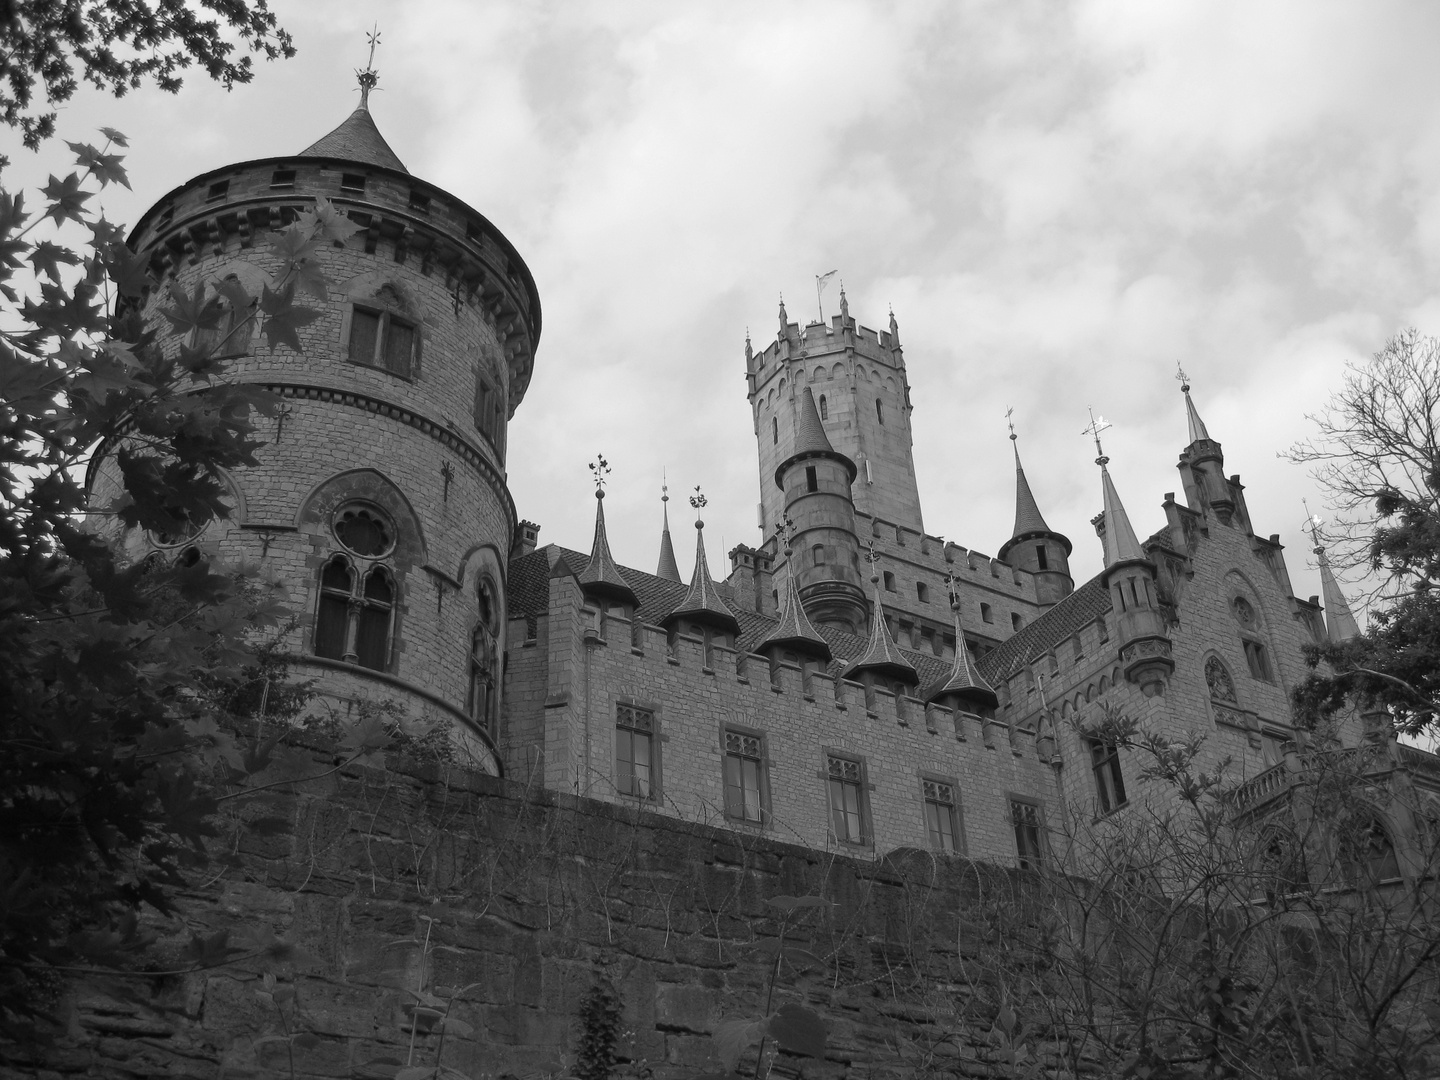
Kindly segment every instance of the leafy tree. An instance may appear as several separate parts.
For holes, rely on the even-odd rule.
[[[261,54],[268,60],[295,55],[291,35],[280,27],[264,0],[9,0],[0,10],[0,121],[21,130],[25,147],[32,149],[54,134],[56,114],[52,107],[70,100],[82,80],[119,96],[151,79],[162,89],[175,93],[182,85],[181,71],[196,63],[227,89],[253,79],[251,52]],[[51,111],[34,108],[37,89]]]
[[[1356,701],[1362,708],[1388,712],[1401,731],[1417,735],[1434,725],[1440,697],[1440,486],[1440,343],[1411,329],[1396,336],[1366,364],[1351,366],[1340,389],[1317,418],[1318,437],[1292,447],[1291,460],[1313,464],[1338,516],[1329,528],[1330,558],[1342,567],[1374,574],[1370,630],[1348,641],[1308,649],[1307,661],[1318,670],[1294,691],[1299,717],[1312,724]]]
[[[45,187],[38,215],[26,210],[23,195],[0,190],[0,762],[0,1024],[11,1028],[44,1010],[46,981],[66,966],[123,963],[146,943],[137,916],[143,903],[164,912],[188,868],[203,863],[211,816],[221,802],[245,793],[244,778],[266,766],[278,735],[244,719],[285,717],[302,703],[264,637],[286,618],[278,588],[244,566],[225,566],[191,548],[177,561],[127,559],[124,539],[136,529],[182,536],[230,513],[221,471],[256,464],[255,415],[269,412],[272,398],[257,387],[227,379],[224,363],[205,342],[228,308],[248,312],[271,344],[299,348],[295,330],[318,315],[294,303],[297,281],[315,281],[316,246],[350,236],[357,228],[322,200],[269,240],[280,265],[257,306],[233,283],[171,290],[162,325],[146,324],[140,303],[152,281],[116,226],[86,211],[95,188],[125,180],[113,131],[104,147],[73,144],[79,169]],[[92,505],[83,469],[99,455],[113,463],[119,494],[106,505]],[[191,958],[199,965],[222,962],[235,951],[223,936],[195,940]],[[384,739],[372,731],[357,744],[357,754]]]

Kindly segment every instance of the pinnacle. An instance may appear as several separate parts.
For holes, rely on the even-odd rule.
[[[878,583],[873,583],[874,594],[871,633],[866,653],[846,670],[843,677],[849,679],[863,671],[870,670],[917,685],[920,678],[914,668],[901,654],[890,633],[884,617]]]
[[[697,542],[695,563],[689,588],[683,600],[666,618],[666,623],[683,618],[692,618],[700,622],[709,622],[733,633],[739,633],[739,622],[720,596],[708,569],[703,539],[703,522],[696,522]]]
[[[1104,513],[1104,563],[1107,568],[1122,562],[1147,559],[1141,547],[1116,490],[1107,468],[1101,464]]]
[[[757,646],[757,652],[772,647],[787,647],[813,655],[827,663],[831,660],[830,648],[808,619],[800,600],[795,580],[794,563],[787,549],[787,561],[791,567],[786,576],[786,592],[777,624],[770,634]]]
[[[638,608],[638,598],[618,570],[608,546],[603,507],[603,491],[596,491],[597,507],[595,530],[590,559],[586,568],[577,578],[584,592],[622,601]]]

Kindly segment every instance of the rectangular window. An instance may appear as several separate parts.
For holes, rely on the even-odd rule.
[[[1048,569],[1048,561],[1046,549],[1043,545],[1036,545],[1035,549],[1037,560],[1037,565],[1039,570],[1043,571]]]
[[[1108,813],[1121,806],[1127,801],[1117,745],[1097,740],[1087,740],[1091,754],[1092,766],[1101,813]]]
[[[993,619],[992,610],[990,604],[981,603],[980,608],[982,621],[986,623],[992,623]]]
[[[926,584],[917,582],[916,588],[918,601],[922,603],[928,603],[928,588]]]
[[[273,172],[271,184],[271,188],[286,188],[293,187],[296,179],[296,170],[292,169],[278,169]]]
[[[883,571],[883,581],[885,590],[895,592],[895,578],[893,573],[888,571]]]
[[[1265,648],[1261,643],[1247,639],[1243,643],[1244,650],[1248,666],[1252,677],[1265,681],[1273,681],[1273,676]]]
[[[807,466],[805,470],[806,484],[806,491],[809,493],[814,493],[818,491],[818,484],[816,467],[812,466]]]
[[[828,755],[828,782],[833,831],[837,841],[859,844],[865,842],[862,810],[863,790],[860,763],[855,760]]]
[[[229,180],[214,182],[209,186],[207,194],[207,202],[219,201],[225,199],[228,193]]]
[[[648,800],[654,798],[653,771],[654,715],[652,711],[621,704],[617,706],[616,737],[616,788],[619,793]]]
[[[1288,739],[1286,735],[1270,730],[1263,730],[1261,735],[1263,760],[1266,767],[1273,767],[1282,763],[1284,758],[1284,747]]]
[[[349,342],[349,358],[353,363],[380,368],[407,378],[412,374],[417,335],[413,325],[396,318],[386,312],[377,312],[357,307],[352,309]]]
[[[409,375],[415,335],[414,328],[390,318],[384,337],[384,367],[393,373],[405,376]]]
[[[340,185],[342,192],[357,194],[364,194],[366,187],[366,178],[363,174],[342,173]]]
[[[1015,836],[1019,866],[1023,869],[1041,869],[1044,857],[1044,829],[1040,805],[1029,800],[1012,798],[1010,802],[1010,812]]]
[[[733,731],[725,731],[724,787],[725,811],[727,818],[758,823],[763,821],[761,782],[763,763],[761,741],[759,737]]]
[[[959,851],[956,803],[953,785],[931,780],[922,781],[928,837],[931,846],[938,850],[955,853]]]
[[[430,197],[423,193],[411,189],[409,195],[408,208],[421,213],[428,213],[430,208]]]
[[[356,308],[352,313],[349,346],[349,356],[353,362],[363,364],[372,364],[376,349],[376,342],[379,336],[380,318],[378,314]]]

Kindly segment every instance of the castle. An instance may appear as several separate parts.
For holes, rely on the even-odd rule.
[[[149,315],[156,316],[167,288],[235,279],[258,297],[276,260],[257,241],[324,196],[362,229],[319,254],[330,288],[315,320],[299,330],[304,352],[265,349],[234,316],[214,334],[235,378],[266,386],[284,402],[262,426],[259,466],[229,477],[232,515],[198,534],[130,536],[135,553],[198,550],[256,563],[288,584],[300,624],[285,642],[291,671],[315,682],[316,706],[349,715],[361,702],[394,701],[408,717],[438,722],[479,769],[565,792],[863,857],[910,846],[1025,867],[1046,859],[1047,821],[1068,805],[1112,814],[1136,796],[1138,764],[1085,732],[1106,703],[1163,732],[1204,732],[1212,759],[1231,758],[1261,793],[1296,740],[1287,693],[1303,677],[1302,644],[1356,633],[1355,622],[1321,555],[1325,605],[1293,596],[1278,535],[1257,536],[1243,492],[1186,389],[1175,408],[1181,495],[1164,494],[1165,528],[1143,540],[1133,530],[1097,439],[1097,533],[1105,569],[1077,587],[1068,568],[1073,542],[1048,526],[1017,455],[1013,535],[992,558],[925,532],[911,451],[912,398],[896,317],[879,333],[852,319],[845,298],[829,323],[792,324],[781,304],[775,341],[744,353],[758,452],[761,520],[776,531],[762,547],[735,546],[723,581],[712,577],[699,520],[693,573],[681,577],[665,507],[654,573],[617,563],[606,537],[602,462],[590,549],[537,546],[538,526],[521,518],[506,482],[506,423],[523,401],[541,333],[541,299],[521,255],[481,213],[405,170],[362,104],[336,128],[300,153],[227,165],[173,189],[140,219],[129,241],[150,263]],[[92,466],[91,490],[104,499],[120,482],[112,458]]]

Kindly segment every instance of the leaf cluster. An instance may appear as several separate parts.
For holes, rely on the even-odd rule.
[[[181,88],[183,71],[195,64],[227,89],[253,79],[252,52],[270,60],[294,56],[292,36],[280,27],[266,0],[195,0],[191,4],[166,0],[9,0],[0,23],[0,122],[21,129],[24,145],[32,150],[55,133],[55,106],[68,101],[83,82],[119,97],[150,80],[172,94]]]

